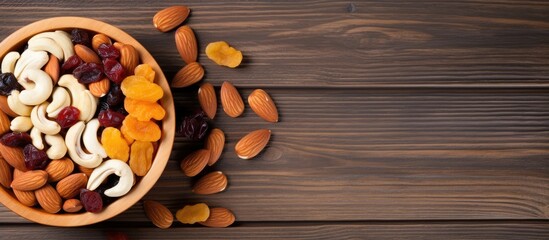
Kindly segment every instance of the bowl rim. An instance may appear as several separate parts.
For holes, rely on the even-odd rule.
[[[130,44],[138,50],[142,62],[148,63],[156,72],[156,83],[160,85],[165,93],[160,101],[166,111],[166,115],[162,122],[162,135],[158,143],[158,148],[149,172],[135,185],[129,193],[113,202],[98,213],[83,212],[74,214],[68,213],[56,214],[48,213],[42,210],[21,204],[8,189],[0,186],[0,201],[4,206],[20,216],[34,222],[46,225],[64,227],[77,227],[101,222],[114,217],[125,211],[131,207],[147,194],[161,176],[169,160],[175,137],[175,111],[173,97],[167,80],[160,67],[152,55],[148,52],[146,48],[130,35],[122,30],[104,22],[94,19],[82,17],[65,16],[43,19],[29,24],[17,30],[0,42],[0,57],[2,58],[9,52],[21,46],[31,37],[39,33],[54,30],[65,30],[79,28],[107,35],[112,39],[126,44]]]

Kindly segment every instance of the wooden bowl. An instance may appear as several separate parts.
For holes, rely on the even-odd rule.
[[[107,206],[100,213],[93,213],[85,212],[72,214],[68,213],[60,213],[54,214],[48,213],[39,208],[33,208],[22,205],[14,196],[13,192],[0,186],[0,202],[15,213],[27,219],[41,224],[66,227],[88,225],[109,219],[123,212],[132,206],[144,196],[153,186],[161,175],[167,163],[173,145],[175,128],[175,116],[173,98],[167,81],[160,67],[148,51],[137,41],[124,31],[103,22],[88,18],[74,17],[56,17],[35,22],[20,29],[9,36],[0,43],[0,55],[2,59],[9,51],[21,49],[30,37],[42,32],[57,30],[70,30],[74,28],[78,28],[105,34],[115,41],[132,45],[140,54],[141,62],[149,64],[156,72],[156,83],[160,85],[164,91],[164,95],[160,102],[166,111],[166,115],[162,122],[162,136],[159,142],[158,150],[154,158],[152,166],[148,173],[137,182],[129,193]]]

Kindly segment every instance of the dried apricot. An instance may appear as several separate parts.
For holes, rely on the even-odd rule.
[[[135,140],[136,139],[131,138],[128,133],[128,130],[127,126],[123,125],[122,125],[120,129],[121,132],[123,137],[126,141],[129,144],[127,145],[131,145]]]
[[[191,205],[187,205],[185,206],[181,209],[176,212],[176,217],[181,223],[188,224],[193,224],[197,222],[201,222],[205,221],[209,218],[210,212],[210,210],[208,206],[204,203],[197,203],[199,204]]]
[[[134,71],[134,75],[141,76],[145,77],[145,78],[151,82],[154,82],[155,76],[155,72],[150,65],[146,64],[141,64],[137,66]]]
[[[149,121],[140,121],[135,118],[131,116],[127,116],[123,122],[123,128],[124,124],[127,129],[126,133],[127,131],[128,136],[136,140],[143,141],[148,141],[153,142],[159,140],[161,136],[161,130],[159,126],[155,122]]]
[[[148,121],[152,118],[158,120],[162,120],[165,115],[165,111],[162,106],[155,102],[150,102],[137,100],[127,97],[124,102],[124,107],[131,117],[132,116],[136,118],[140,121]]]
[[[129,157],[129,147],[127,142],[122,136],[121,132],[117,129],[113,127],[108,127],[103,130],[101,138],[101,142],[108,156],[112,159],[118,159],[127,162]]]
[[[142,176],[146,175],[152,164],[153,154],[154,150],[153,146],[151,142],[136,141],[131,145],[129,165],[133,172],[138,176]]]
[[[154,83],[152,83],[143,76],[138,76],[134,75],[125,78],[122,82],[121,89],[124,95],[131,98],[144,101],[155,102],[159,100],[163,96],[163,92],[162,88],[158,85]]]
[[[243,57],[241,52],[234,48],[229,46],[225,41],[219,41],[208,44],[205,51],[208,58],[215,62],[216,64],[233,68],[239,66],[241,62]]]

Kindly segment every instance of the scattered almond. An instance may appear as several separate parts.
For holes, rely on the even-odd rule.
[[[164,32],[170,31],[185,21],[188,16],[190,12],[189,8],[185,6],[172,6],[159,11],[155,14],[153,18],[153,24],[159,31]]]
[[[37,200],[34,191],[21,191],[14,189],[13,190],[13,191],[16,197],[22,204],[26,206],[31,207],[37,204]]]
[[[129,44],[124,44],[120,49],[120,63],[124,68],[127,75],[133,75],[134,73],[134,69],[138,66],[140,59],[138,51],[131,45]]]
[[[81,44],[78,44],[74,45],[74,50],[76,55],[81,58],[84,62],[89,63],[93,63],[102,64],[102,63],[99,57],[93,50],[86,46]]]
[[[208,117],[213,120],[216,114],[217,110],[217,99],[213,85],[209,83],[203,83],[198,90],[198,99],[201,107]]]
[[[80,189],[85,188],[88,180],[88,177],[83,173],[76,173],[68,176],[59,181],[56,186],[56,189],[60,196],[66,199],[68,199],[73,198],[79,194],[80,190]]]
[[[216,163],[219,159],[223,150],[225,143],[225,136],[224,132],[220,129],[218,128],[214,128],[216,129],[212,129],[207,138],[205,142],[205,144],[204,148],[210,150],[210,157],[208,163],[209,167]]]
[[[234,215],[229,209],[220,207],[215,207],[217,208],[211,208],[210,210],[210,214],[209,218],[205,221],[203,222],[197,222],[200,224],[208,227],[221,228],[227,227],[233,224],[235,220],[235,216]]]
[[[60,196],[56,190],[49,184],[46,184],[41,188],[35,191],[36,198],[40,206],[47,212],[52,213],[56,213],[60,211],[62,207],[62,200]]]
[[[177,49],[182,59],[188,64],[192,63],[197,61],[197,55],[198,50],[196,38],[192,29],[187,25],[178,28],[175,34],[175,41]]]
[[[0,135],[2,135],[7,132],[10,131],[10,123],[11,123],[7,115],[2,111],[0,111]]]
[[[45,170],[48,174],[48,181],[51,182],[55,182],[59,181],[67,176],[73,172],[74,168],[74,164],[72,160],[68,158],[61,158],[63,159],[52,160],[47,166]]]
[[[173,216],[169,209],[160,203],[155,201],[148,200],[143,202],[143,206],[147,217],[151,220],[154,225],[162,229],[166,229],[170,227],[172,225],[174,217]]]
[[[269,122],[274,122],[272,123],[278,122],[278,112],[276,107],[273,101],[269,95],[264,90],[260,89],[255,89],[248,97],[248,102],[252,110],[260,117]]]
[[[66,212],[70,213],[74,213],[79,211],[84,207],[79,199],[67,199],[63,204],[62,209]]]
[[[197,62],[193,62],[188,64],[178,71],[174,77],[171,84],[171,87],[178,88],[186,87],[191,85],[199,81],[203,78],[204,74],[204,70],[202,66],[198,63]]]
[[[206,149],[201,149],[193,152],[186,157],[184,159],[181,163],[180,166],[181,170],[186,174],[184,175],[191,177],[195,176],[203,170],[207,164],[210,157],[210,151]]]
[[[244,104],[242,98],[237,90],[230,82],[226,81],[222,84],[221,91],[221,102],[225,113],[231,117],[235,118],[239,116],[243,113],[244,109]]]
[[[7,96],[1,95],[0,96],[0,108],[2,112],[3,112],[9,116],[14,118],[15,117],[20,116],[12,110],[11,109],[8,104],[7,101]]]
[[[4,186],[6,188],[10,188],[10,186],[12,182],[13,179],[11,166],[1,157],[0,158],[0,185]]]
[[[99,34],[95,34],[92,39],[92,46],[93,50],[97,51],[100,45],[103,44],[111,45],[112,43],[111,39],[106,35],[101,33],[97,33]]]
[[[226,175],[220,171],[216,171],[206,175],[202,177],[194,184],[193,188],[193,192],[197,194],[206,195],[218,193],[223,191],[226,189],[228,182]]]
[[[110,86],[110,80],[107,78],[102,79],[102,80],[95,82],[89,84],[88,87],[89,90],[92,95],[99,98],[104,96],[109,92]]]
[[[4,144],[0,143],[0,152],[2,156],[6,161],[9,164],[13,167],[22,171],[27,171],[27,169],[25,163],[23,152],[21,148],[17,148],[5,146]]]
[[[23,173],[12,181],[11,186],[14,190],[15,189],[22,191],[32,191],[40,188],[45,185],[46,185],[48,179],[47,172],[46,172],[42,170],[31,170],[33,171],[28,171]]]
[[[250,159],[254,157],[262,151],[265,147],[269,141],[271,134],[271,130],[265,129],[259,129],[251,132],[239,140],[235,146],[235,151],[239,158],[244,159]]]
[[[52,54],[51,54],[47,63],[44,67],[44,72],[46,72],[52,79],[54,85],[57,84],[58,79],[59,81],[60,71],[60,64],[58,59]]]

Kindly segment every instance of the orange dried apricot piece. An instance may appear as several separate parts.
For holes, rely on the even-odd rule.
[[[117,129],[113,127],[108,127],[103,130],[101,137],[101,142],[108,156],[112,159],[118,159],[127,162],[129,157],[129,153],[130,149],[127,142],[122,136],[121,132]]]
[[[155,76],[155,72],[149,64],[141,64],[137,66],[134,71],[134,75],[141,76],[145,77],[148,81],[153,82],[154,82]]]
[[[132,116],[136,118],[140,121],[148,121],[152,118],[158,120],[162,120],[165,115],[165,111],[162,106],[155,102],[150,102],[137,100],[127,97],[126,97],[124,101],[124,107],[127,112]]]
[[[204,203],[197,203],[199,204],[192,205],[188,205],[184,206],[184,207],[176,212],[176,217],[181,223],[188,224],[193,224],[197,222],[202,222],[207,220],[210,214],[210,210],[208,206]]]
[[[219,41],[208,44],[205,51],[208,58],[215,62],[216,64],[233,68],[239,66],[241,62],[243,57],[241,52],[234,48],[229,46],[225,41]]]
[[[131,138],[128,133],[128,130],[127,126],[123,125],[122,125],[120,129],[121,132],[123,137],[126,141],[129,144],[127,145],[131,145],[135,140],[136,139]]]
[[[133,172],[138,176],[142,176],[146,175],[150,168],[152,164],[154,148],[151,142],[136,141],[131,145],[129,165]]]
[[[128,136],[136,140],[143,141],[147,141],[154,142],[159,140],[161,136],[161,130],[159,126],[155,122],[151,121],[139,121],[134,117],[127,115],[122,124],[122,127],[126,127]]]
[[[163,92],[162,88],[158,85],[147,80],[145,77],[133,75],[134,76],[129,76],[124,79],[121,84],[121,89],[124,95],[131,98],[144,101],[155,102],[159,100],[163,96]]]

